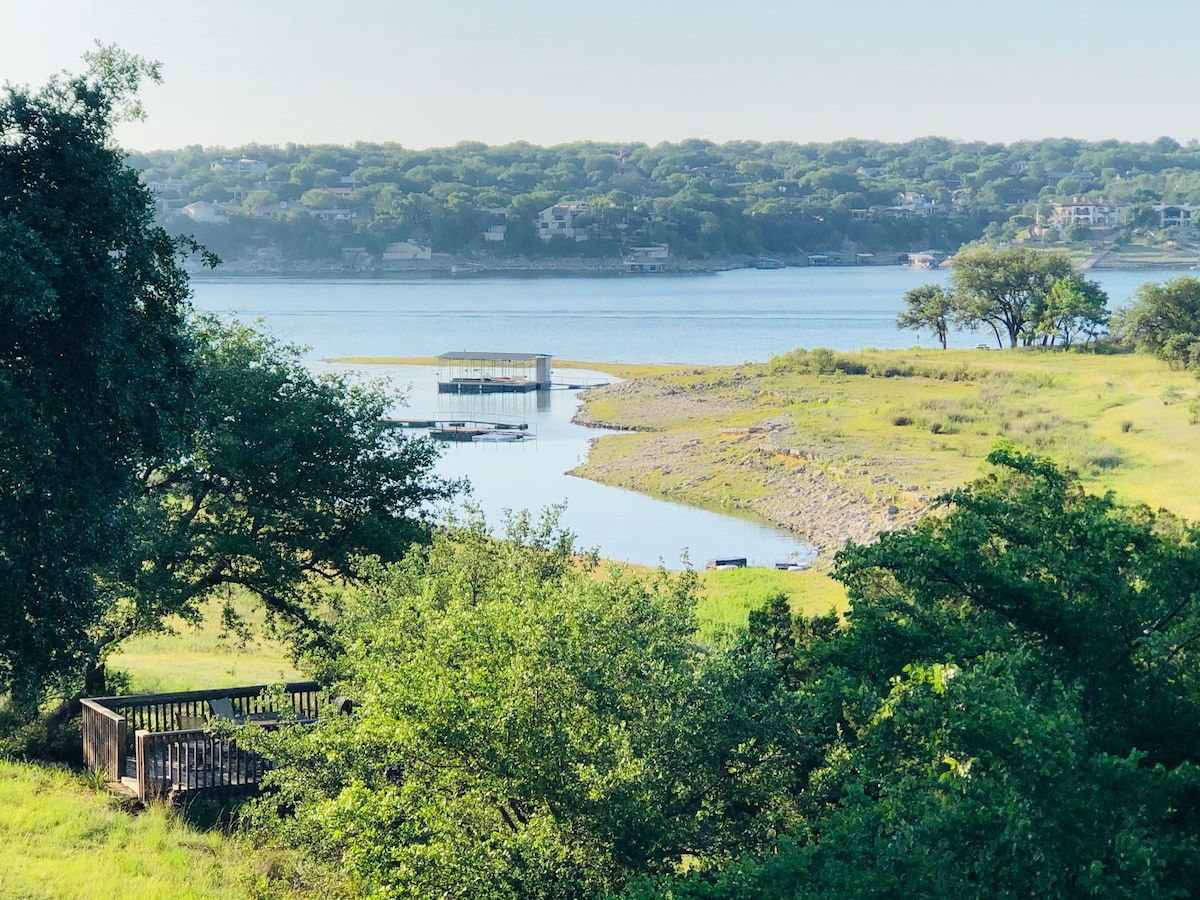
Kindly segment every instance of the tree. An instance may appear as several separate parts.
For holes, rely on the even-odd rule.
[[[975,328],[985,324],[993,330],[999,345],[1006,336],[1011,347],[1016,347],[1019,340],[1027,344],[1032,343],[1035,325],[1042,319],[1048,294],[1055,281],[1073,276],[1074,271],[1067,256],[1059,254],[1045,254],[1022,248],[993,251],[986,248],[972,248],[954,256],[952,281],[955,291],[958,320],[967,327]]]
[[[598,574],[594,557],[576,558],[572,539],[548,519],[536,524],[525,515],[512,521],[503,542],[490,536],[480,520],[436,535],[432,546],[377,574],[368,593],[349,605],[337,631],[339,688],[358,701],[353,717],[328,717],[302,732],[257,735],[257,748],[280,761],[257,817],[277,839],[319,855],[348,872],[361,892],[423,897],[583,897],[608,895],[636,873],[671,871],[685,857],[716,861],[748,849],[762,849],[794,819],[795,759],[808,759],[803,718],[781,687],[773,658],[762,649],[722,653],[694,642],[695,576]]]
[[[77,668],[92,648],[92,633],[105,609],[94,575],[122,555],[130,523],[121,510],[148,461],[179,445],[194,371],[186,328],[188,284],[176,258],[189,243],[154,226],[151,198],[112,141],[112,126],[122,117],[140,115],[135,92],[142,79],[158,80],[158,65],[103,46],[89,56],[86,75],[54,79],[41,91],[9,86],[0,102],[0,400],[0,668],[0,693],[8,690],[19,703],[34,703],[44,686]]]
[[[897,316],[897,327],[917,331],[925,329],[931,330],[946,350],[950,323],[953,313],[953,296],[947,292],[939,285],[924,285],[907,291],[903,298],[907,309]]]
[[[1047,296],[1045,307],[1035,331],[1043,337],[1043,343],[1053,345],[1060,339],[1064,348],[1068,348],[1075,336],[1086,335],[1089,342],[1105,327],[1109,319],[1106,294],[1096,283],[1077,275],[1054,282]]]
[[[1174,337],[1187,336],[1189,344],[1200,336],[1200,279],[1189,276],[1180,276],[1162,284],[1149,282],[1142,284],[1135,293],[1134,304],[1119,310],[1114,320],[1114,330],[1122,342],[1132,345],[1140,351],[1161,355]]]
[[[427,541],[437,507],[461,486],[433,476],[436,448],[430,441],[402,437],[382,419],[398,398],[382,384],[359,384],[337,375],[314,376],[302,363],[300,351],[246,326],[201,319],[194,330],[196,383],[187,414],[187,439],[179,449],[146,469],[127,513],[136,530],[121,564],[106,572],[105,586],[111,602],[96,640],[96,663],[134,633],[159,630],[166,615],[199,618],[200,604],[228,585],[244,588],[262,601],[270,620],[291,637],[298,652],[323,644],[328,632],[322,613],[330,603],[328,587],[334,580],[354,578],[362,555],[397,561],[413,543]]]

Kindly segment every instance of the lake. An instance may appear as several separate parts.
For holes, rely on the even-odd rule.
[[[564,359],[623,362],[675,362],[702,365],[762,361],[800,346],[847,350],[937,345],[930,337],[894,328],[904,292],[920,284],[946,281],[948,274],[892,266],[836,269],[740,270],[716,275],[589,278],[421,278],[378,280],[195,280],[195,308],[248,321],[259,319],[278,336],[308,348],[307,359],[315,369],[344,368],[321,360],[350,356],[432,356],[451,350],[542,352]],[[499,522],[505,509],[537,509],[566,502],[562,521],[587,545],[612,558],[679,569],[682,551],[697,565],[714,556],[746,556],[758,564],[812,557],[812,548],[787,533],[757,522],[663,501],[565,475],[586,456],[590,439],[601,434],[569,422],[579,402],[573,391],[467,397],[436,394],[436,371],[428,367],[370,366],[363,370],[408,386],[406,416],[456,418],[497,415],[526,420],[537,439],[515,444],[449,444],[438,466],[440,473],[470,478],[476,500],[492,523]],[[1087,274],[1106,288],[1113,306],[1126,302],[1140,283],[1178,276],[1178,272],[1098,270]],[[950,345],[967,348],[990,339],[990,333],[954,333]],[[572,374],[556,368],[555,379]]]

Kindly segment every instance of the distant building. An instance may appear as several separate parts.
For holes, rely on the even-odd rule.
[[[576,225],[576,217],[591,210],[590,204],[585,201],[564,201],[540,211],[538,218],[538,235],[544,240],[549,240],[556,236],[561,236],[578,241],[587,240],[587,233]]]
[[[871,209],[850,209],[850,215],[851,221],[870,221],[872,218]]]
[[[358,215],[357,210],[346,208],[334,208],[332,209],[308,209],[309,215],[320,222],[327,224],[338,223],[347,223],[357,221]]]
[[[431,247],[412,241],[406,241],[388,244],[381,258],[385,262],[392,262],[418,260],[430,260],[432,256]]]
[[[228,222],[227,210],[225,206],[207,201],[198,201],[182,207],[182,212],[195,222],[221,224]]]
[[[837,251],[823,251],[806,256],[809,266],[832,266],[841,265],[843,261],[843,257],[841,253]]]
[[[910,218],[917,215],[927,216],[938,210],[938,205],[934,202],[929,200],[924,194],[912,192],[904,192],[893,196],[892,205],[887,208],[890,216],[904,218]]]
[[[268,167],[266,163],[258,160],[247,158],[222,157],[221,159],[213,161],[210,165],[212,171],[225,171],[240,176],[245,175],[258,176],[265,175]]]
[[[1068,203],[1053,204],[1050,220],[1050,225],[1061,228],[1076,225],[1085,225],[1091,227],[1111,227],[1119,224],[1125,208],[1104,200],[1082,200],[1077,198]]]
[[[856,170],[855,174],[865,177],[872,178],[878,178],[883,176],[886,172],[886,167],[880,166],[861,166]]]
[[[665,271],[669,257],[669,245],[665,243],[643,247],[633,247],[624,259],[624,271],[631,274],[646,273],[656,273]]]
[[[504,242],[507,229],[507,210],[503,208],[492,208],[487,211],[489,219],[481,234],[485,242]]]
[[[1197,218],[1193,215],[1200,207],[1187,204],[1166,204],[1153,207],[1160,215],[1160,228],[1177,227],[1187,228],[1192,227]]]
[[[927,251],[902,254],[899,261],[903,264],[918,269],[936,269],[944,262],[946,255],[939,251]]]

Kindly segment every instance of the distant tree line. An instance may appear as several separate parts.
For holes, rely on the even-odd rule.
[[[224,226],[197,225],[196,236],[228,259],[269,242],[298,257],[336,256],[342,246],[361,246],[375,253],[393,241],[418,240],[438,251],[534,256],[613,254],[623,246],[665,242],[680,256],[777,255],[854,246],[863,251],[933,249],[949,251],[982,237],[1003,241],[1048,215],[1051,203],[1078,196],[1105,197],[1129,208],[1127,232],[1158,226],[1154,203],[1200,203],[1200,148],[1163,138],[1151,143],[1057,139],[1002,145],[929,137],[901,144],[858,140],[819,144],[687,141],[654,145],[587,142],[541,147],[522,142],[498,146],[466,141],[449,148],[414,150],[395,144],[244,146],[232,149],[194,145],[178,150],[131,154],[129,161],[150,182],[172,184],[167,200],[174,208],[200,199],[227,205],[232,219]],[[567,199],[586,200],[592,207],[580,220],[592,241],[540,240],[533,221],[539,210]],[[355,221],[319,226],[305,211],[333,207],[354,209]],[[251,175],[211,165],[225,156],[247,157],[263,163],[266,171]],[[495,219],[495,209],[504,212],[508,227],[504,242],[482,244],[479,233]],[[920,195],[929,209],[891,210],[900,194]],[[288,202],[287,215],[261,219],[264,210]]]

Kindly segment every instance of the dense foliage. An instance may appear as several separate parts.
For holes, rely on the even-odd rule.
[[[797,691],[838,726],[801,804],[803,822],[771,854],[681,879],[641,883],[629,896],[686,898],[875,896],[1106,897],[1191,896],[1200,884],[1200,776],[1192,760],[1199,735],[1196,674],[1200,619],[1200,555],[1196,531],[1162,513],[1116,507],[1109,496],[1087,496],[1075,480],[1036,458],[999,450],[990,457],[997,473],[945,497],[945,514],[838,554],[838,576],[848,587],[852,605],[845,628],[823,640],[794,640],[811,630],[781,612],[758,623],[760,632],[770,635]]]
[[[10,87],[0,105],[0,503],[0,693],[20,715],[32,714],[47,694],[103,690],[103,659],[126,636],[157,628],[168,613],[189,616],[222,585],[242,585],[263,600],[272,621],[289,629],[299,650],[323,637],[318,584],[351,576],[360,553],[399,559],[412,541],[425,539],[434,505],[459,487],[433,477],[433,445],[400,437],[380,420],[398,397],[382,385],[359,385],[339,376],[316,376],[302,364],[300,353],[246,327],[193,319],[180,254],[197,247],[154,226],[151,197],[110,141],[112,122],[135,111],[138,79],[157,76],[154,65],[101,46],[87,76],[52,82],[40,92]]]
[[[391,241],[419,240],[439,252],[527,255],[606,256],[630,246],[666,241],[676,256],[783,255],[817,251],[952,250],[978,238],[1011,239],[1039,218],[1046,223],[1052,202],[1102,196],[1129,209],[1122,235],[1158,226],[1157,203],[1200,203],[1200,147],[1183,147],[1166,138],[1147,144],[1057,139],[1001,145],[930,137],[902,144],[852,140],[825,144],[737,141],[720,144],[697,139],[655,145],[582,142],[545,148],[521,142],[497,147],[469,141],[447,148],[414,150],[391,144],[200,147],[135,154],[130,160],[159,190],[164,210],[171,211],[195,201],[219,201],[230,218],[228,224],[191,226],[205,242],[230,259],[275,247],[290,259],[337,258],[342,247],[358,247],[376,255]],[[587,200],[593,208],[579,220],[593,239],[580,244],[564,238],[544,242],[537,237],[535,215],[561,200]],[[218,162],[227,155],[261,161],[266,173],[240,174]],[[343,207],[355,219],[319,225],[308,213]],[[504,242],[484,243],[480,232],[498,221],[497,210],[508,224]]]
[[[1118,336],[1141,351],[1155,354],[1187,369],[1200,363],[1200,279],[1182,275],[1163,284],[1146,283],[1137,288],[1133,304],[1119,312],[1115,325]]]
[[[327,717],[315,729],[259,736],[258,747],[285,763],[258,812],[267,833],[347,870],[362,893],[422,897],[587,897],[623,890],[629,898],[897,896],[1189,896],[1200,886],[1200,777],[1191,759],[1200,736],[1200,694],[1195,679],[1200,632],[1200,550],[1195,529],[1170,517],[1084,493],[1076,479],[1037,458],[1001,448],[991,455],[994,473],[943,498],[943,513],[838,554],[837,573],[852,597],[848,617],[796,618],[782,597],[752,615],[748,631],[717,648],[695,642],[689,581],[597,574],[572,562],[563,536],[521,521],[502,543],[476,525],[440,536],[432,547],[379,574],[370,593],[339,626],[340,675],[362,704],[351,717]]]
[[[523,517],[512,522],[504,541],[493,539],[477,520],[439,535],[429,549],[414,552],[402,565],[380,571],[371,590],[339,622],[335,640],[346,649],[333,663],[358,705],[353,717],[326,717],[313,729],[259,737],[267,751],[288,764],[270,775],[274,791],[260,805],[260,819],[276,837],[346,869],[363,895],[427,897],[588,897],[612,892],[634,873],[671,871],[685,858],[718,864],[743,851],[765,849],[779,832],[795,823],[794,789],[815,761],[796,696],[781,689],[766,652],[719,652],[694,643],[694,579],[612,572],[601,577],[550,519],[536,526]]]
[[[51,679],[77,668],[90,649],[92,629],[105,611],[95,578],[97,569],[121,556],[129,524],[120,511],[147,461],[179,445],[194,368],[185,322],[189,289],[175,262],[182,243],[153,225],[149,196],[110,139],[112,122],[125,111],[140,79],[157,75],[151,66],[101,53],[93,57],[89,75],[52,82],[40,92],[9,86],[0,101],[0,573],[0,689],[27,700]]]

